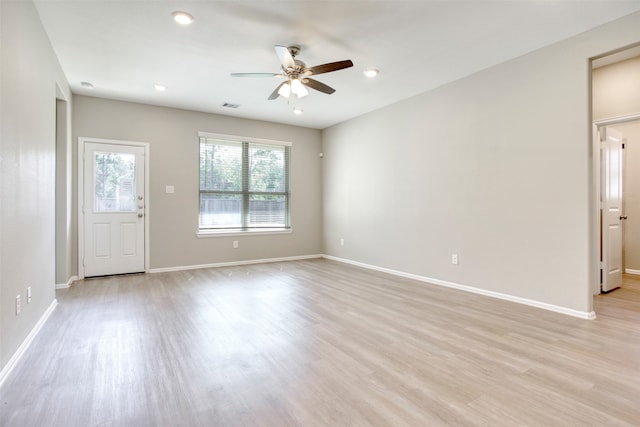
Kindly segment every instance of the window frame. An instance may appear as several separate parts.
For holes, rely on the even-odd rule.
[[[200,223],[201,208],[200,207],[202,193],[213,193],[222,194],[226,192],[214,191],[203,191],[200,187],[200,179],[198,179],[198,214],[197,237],[228,236],[276,234],[288,234],[292,232],[291,211],[291,160],[293,143],[287,141],[283,141],[206,132],[198,132],[198,170],[200,174],[200,147],[203,138],[207,138],[241,144],[243,152],[242,177],[242,192],[228,192],[242,195],[242,221],[245,226],[224,228],[201,228]],[[248,187],[249,183],[248,164],[243,160],[248,158],[243,151],[250,149],[252,144],[286,147],[286,179],[284,192],[251,192]],[[246,226],[247,213],[250,196],[260,194],[285,196],[286,200],[285,227],[250,227]]]

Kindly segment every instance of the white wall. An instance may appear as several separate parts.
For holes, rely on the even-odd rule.
[[[70,99],[69,88],[32,3],[25,1],[0,1],[0,50],[1,64],[0,94],[0,341],[0,370],[2,370],[55,299],[55,179],[56,99],[58,86],[63,97]],[[15,298],[19,293],[22,298],[22,312],[18,317],[15,313]],[[28,285],[33,289],[33,301],[28,305],[26,295]]]
[[[322,254],[322,237],[321,160],[319,156],[321,149],[321,133],[317,130],[197,112],[81,96],[73,96],[73,140],[76,145],[78,137],[89,137],[149,142],[150,146],[150,207],[151,268],[155,269],[273,258]],[[197,238],[199,200],[198,131],[261,138],[292,142],[291,167],[291,198],[292,234]],[[175,194],[165,194],[165,185],[174,185]],[[232,249],[232,240],[239,240],[239,249]]]
[[[636,14],[476,74],[443,87],[324,130],[324,226],[325,252],[332,256],[527,299],[585,313],[592,312],[591,282],[595,280],[595,212],[590,130],[590,74],[588,58],[640,41],[640,14]],[[460,254],[460,265],[450,265],[451,253]]]

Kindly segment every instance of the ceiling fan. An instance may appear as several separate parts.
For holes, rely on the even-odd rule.
[[[273,100],[281,96],[288,99],[292,94],[298,98],[308,95],[307,87],[314,89],[327,94],[335,93],[335,89],[308,76],[316,75],[353,67],[352,60],[346,60],[328,63],[310,67],[306,67],[305,63],[295,58],[300,50],[300,46],[284,46],[276,45],[274,48],[281,63],[282,72],[278,73],[230,73],[234,77],[282,77],[287,79],[276,87],[268,98],[269,100]]]

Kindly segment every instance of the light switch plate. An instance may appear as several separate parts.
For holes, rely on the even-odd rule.
[[[175,189],[173,185],[167,185],[165,189],[165,192],[168,194],[173,194],[175,191]]]

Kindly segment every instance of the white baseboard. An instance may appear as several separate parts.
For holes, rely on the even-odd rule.
[[[213,268],[246,265],[268,263],[292,261],[299,260],[321,258],[324,256],[320,254],[310,255],[296,256],[276,258],[262,259],[239,261],[206,264],[183,266],[150,269],[148,273],[154,273],[169,272],[191,270],[196,269]]]
[[[0,372],[0,388],[6,379],[23,356],[42,327],[46,322],[57,305],[57,301],[55,298],[50,305],[30,332],[14,354]]]
[[[57,284],[55,285],[56,289],[65,289],[70,288],[71,284],[76,281],[78,280],[78,276],[71,276],[68,281],[67,283]]]
[[[640,275],[640,270],[632,269],[625,269],[625,273],[627,274]]]
[[[509,301],[547,310],[571,316],[589,320],[595,319],[596,315],[594,311],[589,312],[581,311],[520,297],[461,284],[427,277],[372,265],[328,255],[323,255],[323,258],[356,266],[386,273],[423,282],[455,289]]]
[[[351,260],[323,254],[315,254],[310,255],[239,261],[160,268],[150,269],[148,273],[156,273],[182,271],[196,269],[213,268],[245,265],[291,261],[308,259],[323,258],[368,269],[382,272],[427,283],[451,288],[513,302],[535,307],[579,318],[590,320],[595,319],[596,315],[594,311],[589,312],[581,311],[538,301],[497,292],[437,279],[363,263]]]

